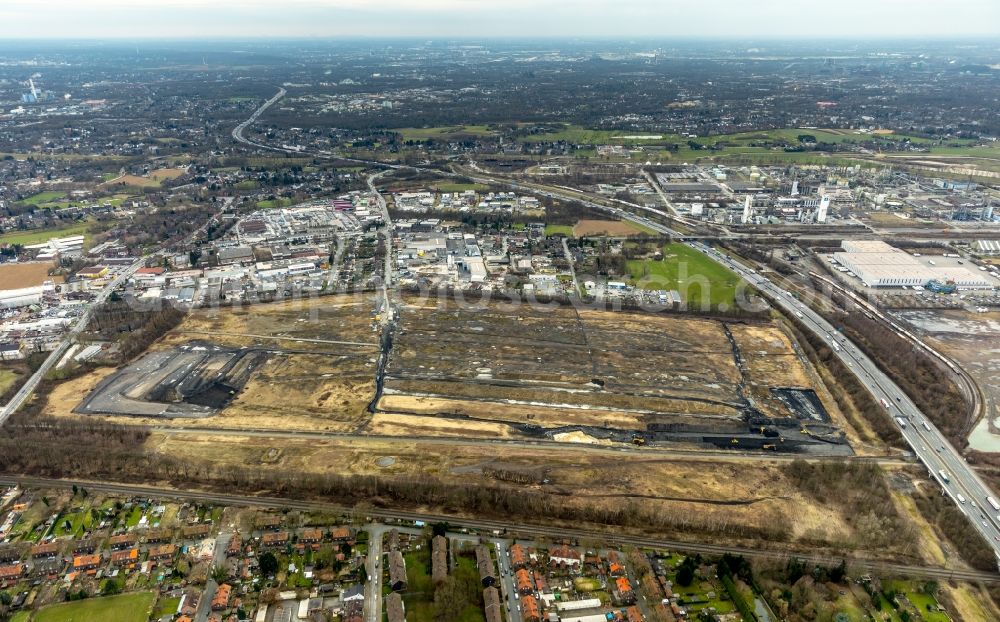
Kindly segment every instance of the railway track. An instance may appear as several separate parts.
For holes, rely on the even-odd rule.
[[[967,581],[981,583],[1000,583],[1000,573],[912,564],[867,558],[781,550],[772,550],[706,543],[700,543],[625,534],[619,532],[555,527],[533,524],[514,524],[493,520],[474,519],[457,515],[376,509],[369,509],[365,514],[381,520],[444,522],[476,530],[497,531],[510,535],[605,542],[612,545],[672,550],[709,555],[736,554],[751,558],[778,560],[798,559],[811,564],[834,566],[845,560],[854,570],[926,579]],[[112,494],[202,502],[223,505],[348,514],[354,512],[353,508],[332,503],[261,496],[246,496],[205,491],[181,490],[172,488],[101,482],[30,477],[1,477],[0,485],[19,485],[32,488],[70,488],[74,486]]]

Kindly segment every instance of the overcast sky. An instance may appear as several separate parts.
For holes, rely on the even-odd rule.
[[[775,37],[900,37],[923,36],[948,37],[1000,36],[1000,0],[0,0],[0,39],[25,38],[169,38],[214,37],[238,38],[277,37],[396,36],[489,38],[522,36],[531,37]]]

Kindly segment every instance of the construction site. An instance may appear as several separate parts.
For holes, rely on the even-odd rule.
[[[789,336],[777,325],[769,322],[748,323],[660,314],[638,314],[577,309],[569,306],[536,308],[521,306],[513,314],[497,305],[468,309],[412,301],[401,310],[401,325],[385,375],[384,390],[374,411],[400,417],[435,418],[437,432],[461,434],[471,422],[509,429],[513,434],[567,440],[686,443],[701,446],[837,454],[851,453],[841,429],[830,416],[823,389],[808,363],[798,355]]]

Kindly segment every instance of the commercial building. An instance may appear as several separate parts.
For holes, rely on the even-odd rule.
[[[924,286],[933,279],[943,283],[951,283],[960,288],[970,289],[991,287],[992,283],[988,278],[972,271],[963,266],[938,266],[931,260],[926,264],[910,254],[879,241],[845,241],[841,244],[845,252],[834,253],[833,257],[844,269],[853,273],[868,287],[881,288]]]

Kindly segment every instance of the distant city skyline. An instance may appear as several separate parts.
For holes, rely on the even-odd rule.
[[[762,0],[755,3],[735,0],[502,0],[195,0],[4,0],[0,5],[0,39],[61,38],[86,39],[354,37],[604,37],[665,37],[816,38],[1000,37],[1000,2],[993,0],[845,0],[833,3],[808,3],[797,0]]]

